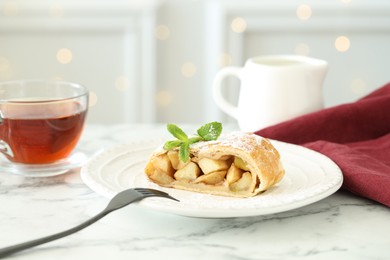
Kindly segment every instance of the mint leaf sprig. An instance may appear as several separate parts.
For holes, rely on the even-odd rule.
[[[202,126],[197,130],[197,134],[193,136],[189,137],[181,128],[174,124],[167,124],[167,129],[173,136],[177,138],[176,140],[172,140],[168,141],[164,144],[164,150],[170,150],[176,147],[179,147],[179,159],[184,162],[188,162],[190,155],[190,145],[197,142],[202,141],[206,141],[217,140],[220,135],[222,131],[222,124],[219,122],[211,122]]]

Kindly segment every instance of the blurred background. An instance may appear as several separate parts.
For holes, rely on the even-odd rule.
[[[299,54],[327,60],[330,66],[324,85],[324,97],[326,107],[354,101],[390,81],[389,61],[390,57],[390,1],[383,0],[175,0],[0,0],[0,81],[30,78],[47,78],[78,82],[89,88],[91,92],[89,122],[106,124],[123,123],[202,123],[214,120],[229,122],[233,121],[217,108],[211,97],[211,87],[214,75],[224,66],[243,66],[246,59],[253,56],[269,54]],[[226,95],[232,103],[236,102],[239,82],[230,78]]]

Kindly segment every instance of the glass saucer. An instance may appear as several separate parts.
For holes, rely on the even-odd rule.
[[[27,164],[17,163],[11,162],[4,157],[0,155],[0,172],[4,172],[21,175],[27,177],[43,177],[54,176],[62,174],[74,169],[82,166],[88,161],[88,157],[84,152],[76,151],[67,158],[54,163],[48,164]]]

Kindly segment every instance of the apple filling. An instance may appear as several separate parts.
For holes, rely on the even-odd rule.
[[[179,159],[178,152],[177,150],[171,150],[166,153],[158,155],[151,160],[151,165],[152,171],[147,171],[150,179],[159,184],[166,185],[176,182],[180,182],[196,184],[202,183],[208,185],[229,187],[227,188],[231,191],[244,191],[255,187],[252,187],[252,175],[245,162],[239,157],[230,155],[223,156],[218,159],[192,157],[188,162],[184,162]]]

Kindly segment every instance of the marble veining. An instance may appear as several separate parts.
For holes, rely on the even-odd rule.
[[[240,218],[216,219],[184,217],[156,211],[134,204],[112,213],[86,229],[71,236],[11,256],[7,259],[26,259],[30,260],[61,259],[225,259],[229,260],[276,259],[390,259],[390,209],[375,202],[354,195],[341,190],[330,196],[313,204],[293,210],[275,214]],[[79,168],[65,174],[53,177],[31,178],[0,172],[0,243],[1,247],[47,235],[69,228],[86,220],[103,209],[108,200],[89,189],[80,178]],[[114,145],[138,140],[152,136],[165,137],[165,126],[125,125],[106,126],[88,125],[78,148],[86,153],[93,154],[102,149],[108,149]]]

